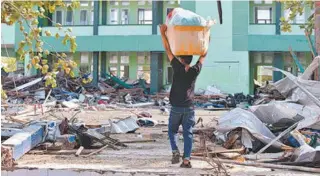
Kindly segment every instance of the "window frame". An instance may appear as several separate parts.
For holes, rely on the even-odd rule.
[[[273,20],[272,13],[273,9],[272,6],[256,6],[254,7],[255,9],[254,8],[255,16],[255,20],[254,18],[255,24],[272,24]],[[261,10],[269,10],[270,19],[258,19],[258,11]],[[264,23],[259,23],[260,20],[264,20]],[[268,20],[269,22],[269,23],[267,22]]]
[[[65,25],[69,26],[74,25],[74,17],[73,10],[67,10],[66,12]],[[70,23],[67,21],[68,17],[68,12],[71,12],[71,22]]]
[[[63,18],[64,20],[64,15],[62,14],[64,14],[62,10],[56,10],[55,13],[55,22],[57,23],[61,23],[59,24],[64,25],[64,21]],[[61,12],[61,22],[57,22],[57,13],[58,11]]]
[[[124,1],[122,0],[121,2],[121,6],[130,6],[130,1]],[[129,4],[124,4],[124,3],[128,3]]]
[[[88,10],[86,9],[81,9],[80,12],[80,25],[88,25]],[[84,24],[82,22],[84,21],[81,21],[81,14],[83,11],[87,13],[84,14],[86,14]]]
[[[111,7],[110,12],[109,24],[114,25],[118,25],[119,23],[119,8],[112,8]],[[116,10],[117,11],[116,22],[117,23],[113,23],[111,18],[112,14],[111,16],[112,12],[112,10]]]
[[[146,8],[138,8],[138,18],[137,17],[138,22],[137,22],[139,25],[151,25],[153,21],[152,13],[152,9]],[[146,20],[145,17],[146,11],[151,11],[151,20]],[[144,19],[140,20],[140,14],[139,12],[142,11],[143,13],[143,18]],[[148,23],[148,22],[152,22],[149,24]]]
[[[130,9],[128,8],[121,8],[120,19],[121,17],[120,24],[122,25],[126,25],[130,24]],[[122,14],[122,12],[123,10],[127,10],[127,14],[128,12],[127,17],[127,23],[123,23]]]

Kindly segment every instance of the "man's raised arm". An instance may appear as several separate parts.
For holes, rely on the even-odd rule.
[[[174,56],[171,51],[169,43],[166,35],[167,27],[165,24],[161,24],[163,25],[158,25],[160,26],[160,30],[163,44],[164,47],[168,56],[170,63],[174,57]]]

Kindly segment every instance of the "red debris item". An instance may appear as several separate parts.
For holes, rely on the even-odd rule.
[[[106,101],[102,100],[98,100],[98,104],[106,104],[104,105],[108,104]]]
[[[146,112],[142,112],[138,114],[140,117],[152,118],[152,115],[150,113]]]

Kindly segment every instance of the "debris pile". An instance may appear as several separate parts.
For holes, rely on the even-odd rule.
[[[3,100],[2,113],[8,115],[19,114],[19,112],[29,108],[25,106],[32,105],[42,105],[41,110],[45,107],[63,108],[77,109],[82,108],[96,111],[99,110],[103,110],[113,105],[124,106],[130,107],[134,105],[139,106],[140,103],[148,103],[148,105],[153,105],[153,101],[149,98],[149,86],[144,79],[140,79],[129,84],[127,80],[122,80],[112,75],[108,75],[108,79],[101,78],[98,82],[97,87],[89,83],[83,83],[81,77],[75,78],[64,77],[58,74],[57,74],[56,79],[57,83],[57,87],[52,89],[45,87],[45,77],[32,76],[16,78],[12,77],[10,78],[6,77],[7,81],[3,84],[3,88],[8,96],[7,100]]]
[[[215,145],[215,147],[205,147],[204,154],[213,161],[217,161],[218,158],[222,158],[221,162],[267,167],[302,170],[308,170],[299,166],[313,167],[317,168],[320,167],[320,141],[319,137],[320,133],[320,81],[309,80],[314,70],[318,68],[319,60],[320,57],[316,57],[311,64],[301,76],[296,77],[290,73],[275,68],[287,76],[274,84],[267,86],[273,90],[268,92],[265,87],[264,92],[275,96],[277,91],[286,99],[280,101],[273,97],[273,101],[268,96],[268,100],[256,102],[247,109],[240,108],[236,108],[222,115],[219,119],[215,128],[214,135],[209,137],[206,141]],[[309,172],[320,172],[319,169],[309,168]],[[221,149],[215,144],[220,144]],[[228,160],[223,159],[232,159],[232,161]],[[294,165],[295,167],[289,166]]]

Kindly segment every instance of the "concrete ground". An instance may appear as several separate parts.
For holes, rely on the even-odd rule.
[[[205,161],[198,159],[192,159],[193,169],[183,169],[179,167],[179,164],[173,165],[170,162],[171,156],[170,147],[167,134],[162,132],[162,129],[166,129],[168,115],[162,115],[158,109],[147,108],[136,110],[136,112],[145,111],[150,112],[153,116],[152,118],[157,120],[162,124],[157,127],[147,128],[141,128],[134,134],[121,134],[113,135],[113,137],[123,140],[146,139],[155,139],[156,142],[128,144],[128,148],[122,148],[118,151],[107,149],[96,155],[91,156],[87,158],[83,157],[77,157],[74,155],[37,155],[27,154],[17,161],[19,169],[13,172],[9,171],[3,171],[2,174],[7,175],[40,175],[40,170],[43,175],[98,175],[193,175],[223,175],[215,170]],[[310,173],[296,172],[284,170],[276,170],[265,168],[260,168],[226,164],[227,169],[230,175],[277,175],[282,176],[289,175],[310,176],[315,174]],[[108,124],[108,119],[122,118],[127,117],[132,114],[128,110],[119,110],[83,112],[77,115],[79,120],[91,125],[98,124]],[[219,112],[200,110],[196,110],[196,118],[202,117],[204,121],[204,126],[208,125],[213,126],[218,118],[224,112]],[[71,117],[75,112],[54,112],[55,116],[60,117]],[[24,119],[55,119],[46,115],[42,117],[29,116]],[[179,142],[180,149],[183,149],[183,142],[181,139]],[[31,168],[37,168],[38,172]]]

